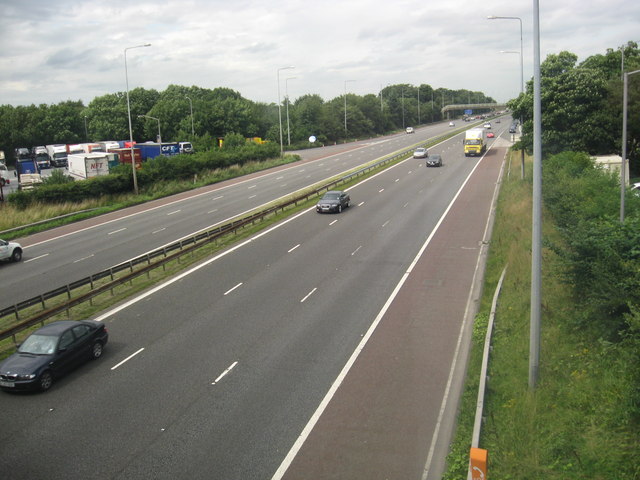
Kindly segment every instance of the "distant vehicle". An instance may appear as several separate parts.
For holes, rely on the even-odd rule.
[[[483,127],[483,128],[487,129],[491,129],[491,123],[488,122],[484,124]]]
[[[109,158],[107,153],[101,152],[95,152],[89,153],[68,154],[68,172],[73,177],[80,180],[109,174]]]
[[[22,258],[22,248],[20,244],[16,242],[12,242],[3,240],[0,240],[0,260],[10,260],[16,262],[20,261]]]
[[[426,148],[422,147],[420,147],[416,149],[413,154],[413,158],[425,158],[428,156],[428,152]]]
[[[466,131],[464,141],[464,152],[465,156],[478,155],[483,154],[486,149],[486,131],[481,128],[475,128]]]
[[[67,146],[64,144],[53,144],[51,145],[47,145],[46,148],[47,152],[49,155],[52,166],[57,167],[63,167],[67,166]]]
[[[192,145],[191,142],[179,142],[179,149],[180,153],[185,153],[187,154],[194,153],[194,150]]]
[[[515,124],[512,124],[509,129],[509,133],[516,133],[517,127]]]
[[[39,170],[51,168],[51,165],[50,158],[47,152],[43,152],[39,152],[34,155],[34,159],[38,166]]]
[[[17,352],[7,358],[0,366],[0,388],[6,391],[14,391],[35,389],[45,391],[50,388],[55,380],[83,362],[100,358],[109,338],[104,323],[90,320],[77,321],[69,320],[63,320],[48,324],[40,328],[30,335],[18,348]]]
[[[23,173],[18,176],[19,177],[18,186],[18,190],[30,190],[38,186],[43,184],[43,180],[40,173]]]
[[[430,155],[429,155],[426,161],[426,166],[429,167],[436,167],[434,166],[441,167],[443,164],[441,155],[437,154],[432,154]]]
[[[4,163],[0,163],[0,185],[5,186],[3,185],[10,184],[11,179],[11,176],[8,170],[8,169]]]
[[[640,183],[634,183],[631,187],[632,192],[636,195],[639,196],[640,196]]]
[[[413,127],[406,127],[406,132],[407,134],[411,134],[415,133]]]
[[[499,118],[495,120],[495,123],[501,123],[501,121]]]
[[[495,136],[496,135],[492,132],[488,132],[487,134],[487,138],[494,138]]]
[[[153,142],[137,143],[135,147],[140,149],[141,156],[143,160],[152,159],[161,156],[172,156],[181,153],[179,144],[177,142],[169,143],[164,142],[161,144]]]
[[[316,205],[316,211],[319,213],[327,213],[334,212],[341,213],[344,208],[348,208],[350,205],[350,197],[348,193],[343,191],[327,191]]]
[[[455,126],[455,123],[451,121],[450,123],[449,121],[449,127],[451,127]]]
[[[16,161],[22,160],[25,159],[31,159],[32,157],[31,153],[28,148],[27,148],[20,147],[15,149],[15,157]]]

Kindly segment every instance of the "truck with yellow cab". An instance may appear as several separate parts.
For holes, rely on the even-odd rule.
[[[465,156],[470,156],[481,155],[485,152],[486,148],[486,131],[482,128],[475,128],[475,129],[466,130],[463,145],[464,143],[464,152]]]

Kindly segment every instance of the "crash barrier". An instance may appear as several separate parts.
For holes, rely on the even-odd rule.
[[[216,240],[227,234],[234,234],[242,228],[260,221],[267,217],[318,196],[322,193],[386,165],[412,155],[414,149],[419,146],[430,147],[460,133],[458,130],[436,137],[378,161],[316,188],[310,190],[295,197],[226,224],[205,230],[161,248],[140,256],[133,258],[128,261],[36,296],[0,310],[0,319],[12,316],[15,323],[10,327],[0,331],[0,341],[12,337],[15,343],[17,334],[26,329],[38,324],[42,324],[49,319],[120,285],[128,282],[141,275],[147,274],[155,268],[164,267],[167,263],[200,247]],[[28,318],[22,318],[21,313],[37,305],[41,305],[41,311],[35,315],[29,314]],[[65,295],[68,299],[53,307],[48,308],[46,301]],[[89,287],[89,292],[74,297],[72,292]],[[108,279],[106,284],[95,285],[99,280]],[[116,274],[129,271],[120,278],[115,278]]]
[[[507,268],[505,266],[497,285],[494,294],[486,332],[483,353],[475,415],[470,452],[470,460],[469,465],[468,480],[484,479],[487,478],[488,454],[486,450],[479,448],[481,428],[483,420],[483,410],[486,387],[489,357],[491,346],[492,333],[499,295],[506,272]]]

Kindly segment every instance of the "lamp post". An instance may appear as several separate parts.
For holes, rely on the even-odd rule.
[[[87,121],[87,117],[85,114],[84,119],[85,137],[85,141],[88,142],[88,138]]]
[[[193,138],[194,136],[194,125],[193,108],[192,101],[190,97],[188,96],[184,96],[189,100],[190,106],[191,125],[192,135]]]
[[[291,69],[296,68],[293,66],[289,66],[285,67],[277,68],[277,79],[278,101],[278,106],[279,124],[280,150],[281,158],[283,155],[283,144],[282,123],[281,114],[280,91],[280,83],[279,76],[281,70]]]
[[[151,46],[151,43],[144,44],[125,48],[124,51],[125,71],[126,83],[126,91],[127,105],[130,140],[131,159],[132,165],[132,169],[134,188],[134,192],[137,196],[138,192],[138,189],[136,172],[133,142],[132,126],[130,105],[129,94],[128,73],[127,64],[127,50],[136,48],[147,47]]]
[[[345,138],[347,135],[347,93],[346,86],[348,82],[355,82],[355,80],[345,80],[344,83],[344,118]]]
[[[521,95],[524,91],[523,62],[523,41],[522,20],[520,17],[510,16],[498,16],[492,15],[487,17],[487,19],[492,20],[498,19],[513,20],[518,20],[520,25],[520,74],[520,89]],[[524,149],[521,149],[521,179],[524,179],[525,175],[525,168]],[[521,116],[520,121],[520,128],[522,129],[523,120]]]
[[[404,87],[402,87],[401,90],[401,100],[402,120],[402,125],[403,131],[405,128],[405,120],[404,101]]]
[[[623,114],[622,137],[621,180],[620,178],[621,188],[620,213],[620,223],[624,222],[625,208],[626,172],[625,174],[626,167],[627,145],[627,112],[628,90],[628,76],[640,73],[640,70],[636,70],[631,72],[624,72],[623,77]]]
[[[147,115],[138,115],[138,118],[148,118],[154,120],[156,120],[158,123],[158,139],[157,139],[159,144],[162,145],[161,133],[160,128],[160,121],[158,118]]]
[[[289,106],[288,85],[288,80],[298,78],[296,77],[287,77],[285,80],[285,90],[286,106],[287,128],[288,145],[290,146],[291,145],[290,138],[290,134],[289,113]]]
[[[419,126],[421,124],[420,109],[420,86],[418,86],[417,89],[418,108],[418,122]]]

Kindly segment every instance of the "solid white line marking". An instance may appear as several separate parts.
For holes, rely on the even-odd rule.
[[[140,348],[140,349],[111,368],[112,371],[116,369],[126,362],[133,358],[135,356],[142,352],[144,349],[145,348]]]
[[[228,291],[224,293],[225,297],[227,295],[233,291],[238,288],[242,285],[243,285],[243,282],[240,282],[232,288],[228,290]]]
[[[292,252],[300,246],[300,244],[298,244],[296,245],[290,249],[289,248],[288,253],[291,253]]]
[[[215,382],[212,382],[212,385],[215,385],[234,368],[238,363],[238,361],[236,361],[232,364],[213,381]]]
[[[28,263],[35,260],[45,257],[49,255],[49,253],[47,253],[30,259],[28,260],[26,260],[22,263]]]
[[[108,233],[108,235],[110,235],[121,232],[122,231],[126,230],[126,228],[122,228],[118,229],[114,231]]]
[[[318,288],[313,288],[305,297],[300,300],[300,303],[302,303],[310,297],[317,289]]]

